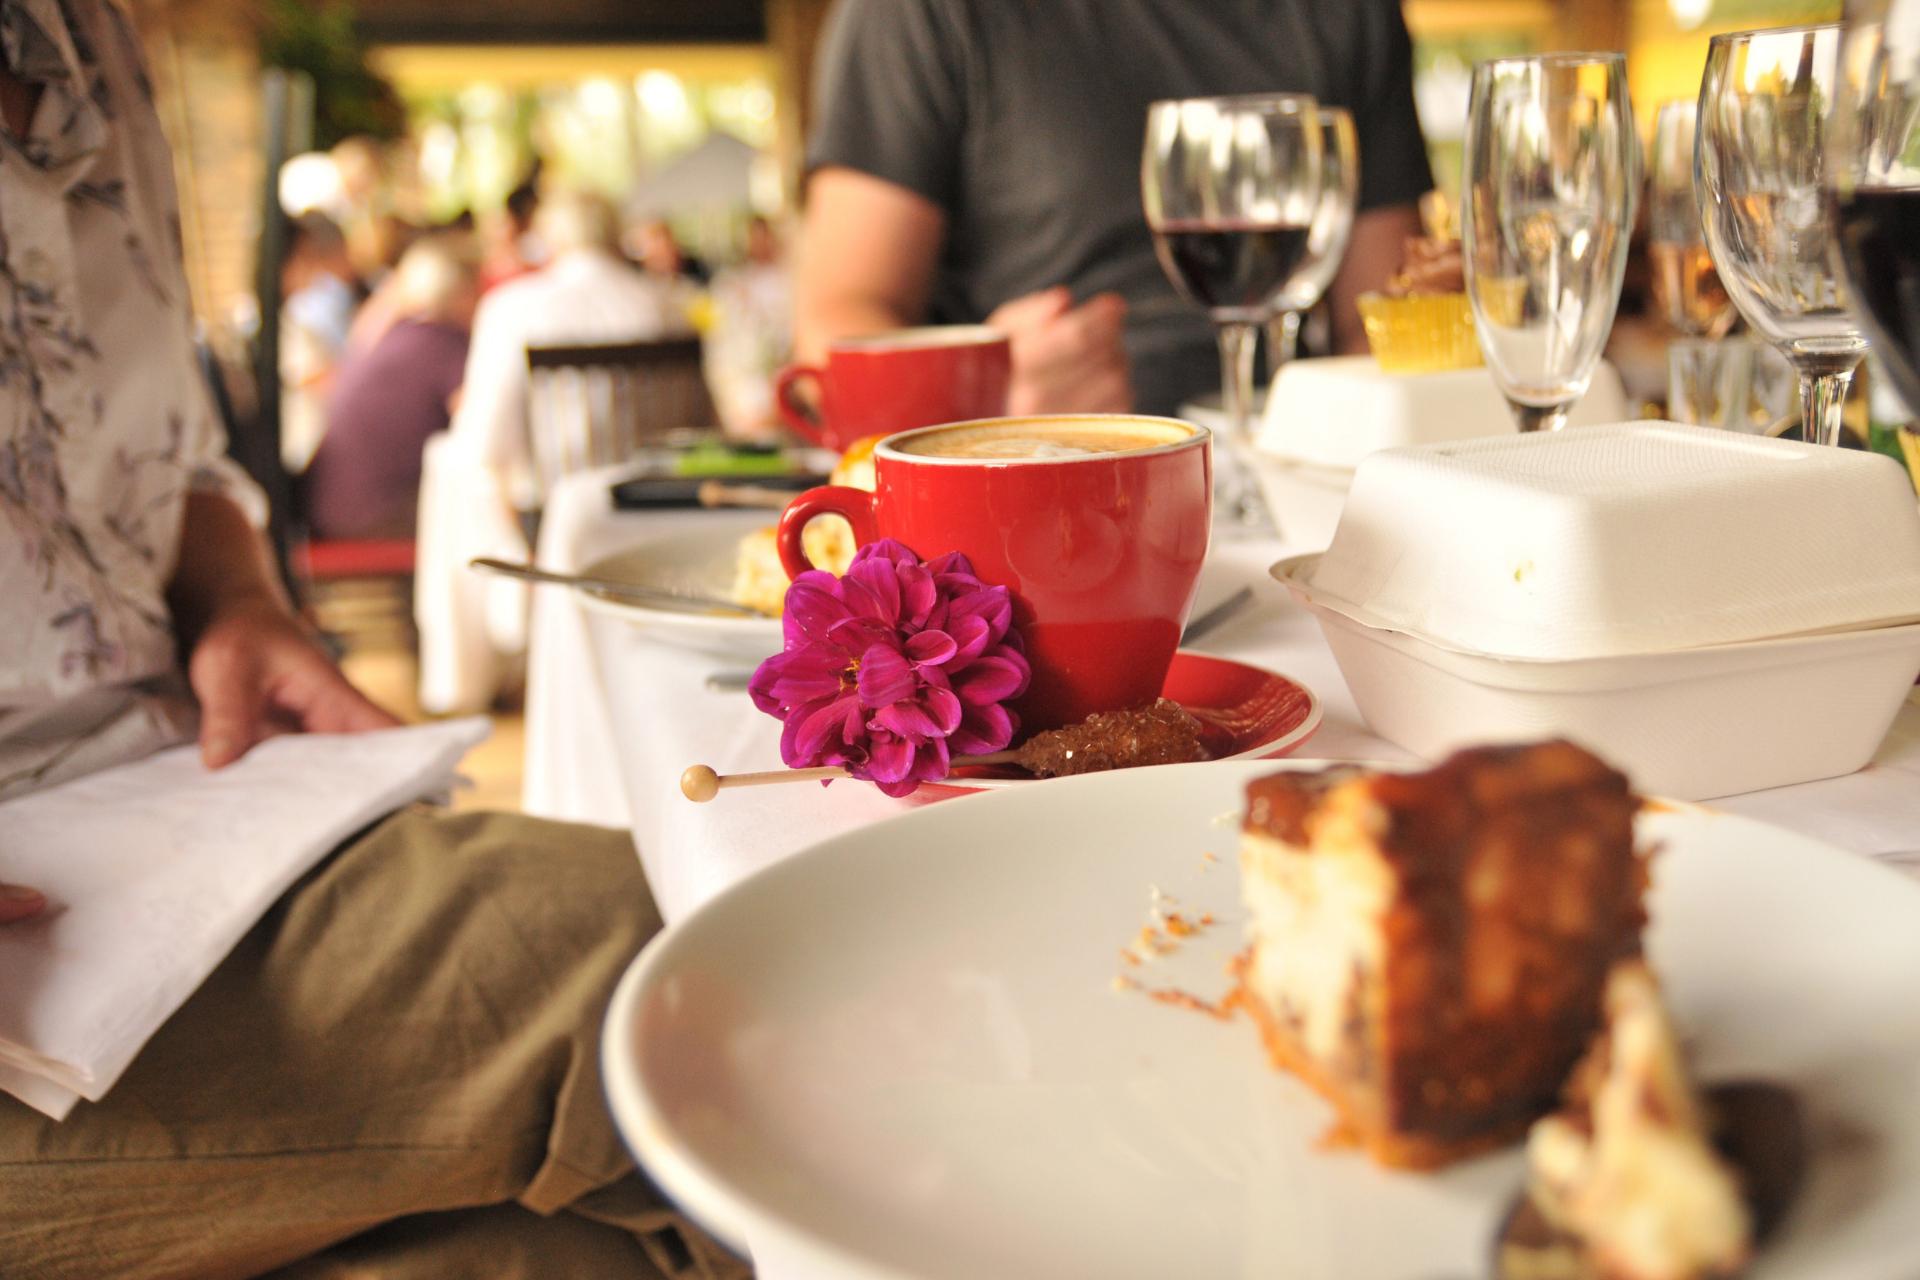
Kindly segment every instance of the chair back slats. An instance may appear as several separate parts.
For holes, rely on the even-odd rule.
[[[718,418],[705,382],[698,337],[632,343],[528,347],[529,381],[528,426],[538,488],[542,500],[561,477],[583,469],[619,463],[678,429],[715,426]]]

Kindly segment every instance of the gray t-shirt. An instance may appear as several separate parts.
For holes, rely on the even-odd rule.
[[[1154,256],[1138,189],[1146,108],[1160,98],[1300,90],[1352,111],[1361,146],[1361,209],[1412,202],[1433,185],[1413,102],[1410,40],[1395,0],[842,0],[822,41],[816,84],[817,127],[809,149],[809,169],[845,165],[924,195],[947,212],[948,224],[929,320],[976,322],[1008,299],[1064,282],[1077,298],[1118,290],[1133,307],[1127,334],[1139,410],[1164,413],[1220,384],[1211,326],[1198,309],[1182,306]]]

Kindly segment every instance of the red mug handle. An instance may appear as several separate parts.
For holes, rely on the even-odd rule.
[[[864,546],[878,538],[874,493],[862,489],[829,485],[804,491],[787,505],[778,522],[776,542],[781,562],[790,579],[815,568],[807,558],[802,541],[803,529],[818,515],[837,514],[848,520],[852,527],[856,546]]]
[[[823,378],[823,371],[816,367],[790,364],[777,374],[775,386],[775,404],[780,416],[788,427],[803,438],[821,447],[829,447],[823,422],[801,402],[794,399],[791,388],[802,379],[811,379],[817,386]]]

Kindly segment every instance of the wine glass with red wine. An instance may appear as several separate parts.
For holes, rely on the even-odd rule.
[[[1619,300],[1639,186],[1639,155],[1622,54],[1568,53],[1490,60],[1475,66],[1470,101],[1464,172],[1462,246],[1466,283],[1482,352],[1522,431],[1559,430],[1571,406],[1585,393],[1609,335]]]
[[[1721,34],[1711,40],[1698,106],[1696,187],[1707,243],[1720,277],[1748,325],[1780,351],[1800,377],[1803,439],[1830,445],[1839,444],[1842,406],[1854,371],[1868,348],[1833,261],[1834,222],[1826,208],[1826,129],[1836,88],[1840,34],[1837,24]]]
[[[1848,0],[1836,85],[1828,128],[1827,182],[1837,258],[1850,287],[1850,300],[1892,382],[1910,411],[1920,404],[1920,0]]]
[[[1142,200],[1159,261],[1176,288],[1192,303],[1207,310],[1216,327],[1221,358],[1224,406],[1232,447],[1248,440],[1255,340],[1260,325],[1274,313],[1275,297],[1308,254],[1315,216],[1321,205],[1324,137],[1316,100],[1305,94],[1270,94],[1160,101],[1149,108],[1142,162]],[[1259,521],[1258,499],[1242,473],[1231,507],[1242,522]]]

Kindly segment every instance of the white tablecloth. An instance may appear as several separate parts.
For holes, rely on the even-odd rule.
[[[419,700],[423,709],[436,714],[481,712],[492,703],[513,656],[526,646],[526,588],[517,582],[476,573],[467,567],[476,556],[519,561],[526,559],[526,538],[511,514],[497,473],[471,456],[444,431],[430,438],[424,447],[417,529],[414,613],[420,648]]]
[[[678,778],[687,765],[703,762],[722,772],[778,768],[778,722],[753,710],[743,693],[710,693],[705,677],[741,663],[663,643],[616,619],[584,611],[565,590],[543,587],[536,592],[528,690],[527,808],[547,816],[631,826],[652,888],[668,921],[677,920],[739,878],[840,831],[899,811],[902,805],[861,784],[773,786],[694,805],[679,794]],[[1326,710],[1322,729],[1294,754],[1328,759],[1405,760],[1407,754],[1366,730],[1315,621],[1266,576],[1273,560],[1310,549],[1261,538],[1217,543],[1202,590],[1202,606],[1243,582],[1256,588],[1256,603],[1201,643],[1204,650],[1280,671],[1314,690]],[[1873,765],[1856,775],[1714,801],[1714,806],[1805,832],[1859,852],[1904,861],[1920,873],[1920,694],[1904,707]],[[613,512],[607,489],[618,471],[572,477],[554,492],[541,538],[541,561],[555,568],[577,568],[613,549],[697,522],[741,519],[740,514]]]

